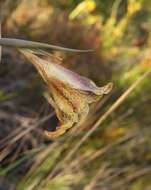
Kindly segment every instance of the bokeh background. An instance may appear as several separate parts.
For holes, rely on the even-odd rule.
[[[151,184],[151,74],[149,74],[151,67],[151,0],[145,0],[36,0],[2,0],[0,3],[0,14],[2,29],[2,36],[7,37],[38,41],[71,48],[84,49],[94,49],[94,53],[66,53],[53,51],[53,53],[62,57],[64,66],[74,71],[95,81],[97,85],[101,86],[111,81],[115,84],[112,92],[101,100],[99,104],[94,105],[85,123],[75,131],[70,131],[65,135],[57,140],[53,141],[45,137],[43,130],[49,128],[56,126],[57,122],[55,114],[53,110],[44,97],[44,93],[46,89],[45,85],[34,67],[15,49],[8,48],[4,47],[2,51],[2,62],[0,65],[0,164],[0,190],[121,190],[151,190]]]

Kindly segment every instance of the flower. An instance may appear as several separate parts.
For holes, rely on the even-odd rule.
[[[65,68],[59,64],[57,64],[60,60],[51,54],[46,54],[41,51],[34,51],[27,49],[19,49],[33,64],[35,66],[47,85],[49,90],[49,92],[45,94],[45,96],[50,104],[54,107],[57,116],[61,124],[61,125],[56,128],[56,131],[46,131],[46,135],[50,137],[50,138],[54,138],[59,136],[63,134],[69,129],[76,124],[80,125],[86,118],[88,114],[90,104],[99,100],[103,95],[108,94],[111,90],[113,85],[110,83],[102,87],[96,86],[94,82],[89,79],[78,74],[72,71]]]

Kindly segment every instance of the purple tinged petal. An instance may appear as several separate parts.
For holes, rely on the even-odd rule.
[[[64,83],[69,84],[72,88],[84,91],[87,91],[92,92],[97,95],[108,94],[108,93],[112,88],[112,83],[110,83],[103,87],[97,87],[94,82],[89,79],[78,74],[68,69],[67,69],[60,65],[54,62],[50,55],[50,57],[49,61],[43,59],[34,54],[32,51],[26,49],[21,49],[21,51],[36,67],[39,71],[42,76],[43,76],[43,73],[40,72],[44,71],[48,78],[56,79],[61,81]],[[43,77],[46,82],[47,82],[44,77]]]

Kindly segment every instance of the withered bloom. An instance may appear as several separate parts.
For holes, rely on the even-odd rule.
[[[108,94],[112,88],[112,83],[108,83],[108,84],[102,87],[97,87],[94,82],[85,77],[81,76],[74,72],[65,68],[61,65],[57,64],[58,62],[57,58],[52,55],[48,55],[49,59],[44,59],[39,56],[40,54],[34,51],[27,49],[19,49],[35,66],[48,86],[49,91],[46,95],[49,102],[54,108],[57,116],[61,124],[61,125],[56,128],[56,131],[46,131],[47,137],[54,138],[59,136],[63,134],[74,125],[81,123],[84,121],[89,111],[89,107],[91,103],[98,101],[104,94]]]

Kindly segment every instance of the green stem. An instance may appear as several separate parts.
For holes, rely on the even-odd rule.
[[[23,40],[19,39],[7,38],[0,38],[0,45],[3,46],[18,48],[24,48],[39,49],[44,49],[46,50],[51,49],[63,51],[74,52],[91,52],[94,51],[90,49],[86,50],[74,49],[68,48],[52,45],[45,43],[36,42],[32,41]]]

